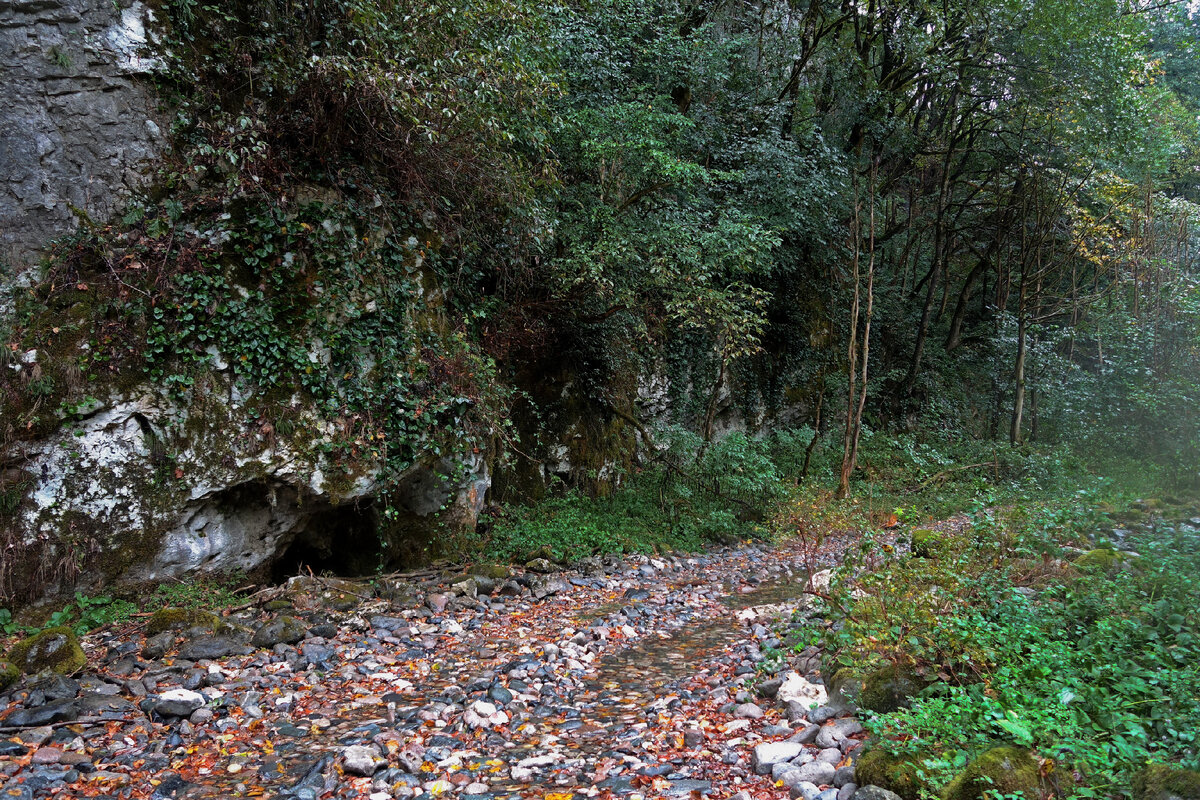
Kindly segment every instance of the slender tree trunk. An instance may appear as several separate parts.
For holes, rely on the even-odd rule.
[[[860,210],[856,180],[852,267],[854,284],[854,296],[852,304],[850,344],[848,350],[848,390],[844,448],[837,498],[844,498],[848,495],[850,478],[855,468],[866,400],[871,322],[873,310],[873,287],[875,255],[875,208],[874,199],[876,168],[874,164],[871,169],[867,197],[869,208],[868,257],[865,322],[860,356],[858,345],[857,330],[860,313],[860,255],[862,242]]]
[[[950,165],[954,148],[949,148],[942,166],[934,229],[934,259],[919,326],[910,368],[902,384],[902,396],[907,397],[911,396],[918,375],[938,293],[939,281],[945,265],[948,232],[946,215],[951,174]]]
[[[1021,434],[1022,418],[1025,399],[1026,330],[1026,321],[1024,311],[1022,307],[1018,323],[1018,340],[1016,361],[1014,371],[1015,388],[1014,395],[1014,402],[1010,430],[1010,444],[1017,447],[1021,442]]]

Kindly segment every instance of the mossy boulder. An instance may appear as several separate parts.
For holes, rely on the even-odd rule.
[[[911,532],[911,550],[914,556],[929,559],[936,559],[951,553],[954,548],[954,542],[951,536],[945,532],[929,529],[916,529]]]
[[[6,661],[0,661],[0,692],[15,683],[20,676],[20,671],[16,665]]]
[[[195,627],[201,627],[209,631],[216,631],[220,626],[221,622],[220,618],[210,612],[200,610],[174,607],[168,607],[156,611],[147,622],[146,635],[151,636],[170,630],[174,631],[183,630]]]
[[[1170,766],[1163,764],[1150,764],[1133,777],[1132,786],[1136,800],[1200,800],[1200,772]]]
[[[903,665],[888,665],[863,676],[856,703],[861,708],[881,713],[886,713],[909,707],[912,697],[926,687],[927,682],[910,667]]]
[[[1099,548],[1084,553],[1076,558],[1073,563],[1076,568],[1089,572],[1104,573],[1111,573],[1121,569],[1129,568],[1135,566],[1137,562],[1137,558],[1110,548]]]
[[[849,704],[853,704],[861,691],[862,679],[861,675],[851,668],[843,667],[834,672],[824,681],[829,697],[830,704],[837,707],[843,707]]]
[[[480,565],[473,570],[473,573],[484,576],[493,580],[502,581],[507,579],[512,576],[513,572],[509,566],[494,564],[492,565]]]
[[[1030,751],[1019,747],[1006,745],[990,749],[977,757],[945,787],[941,795],[943,800],[984,800],[985,796],[998,793],[1007,797],[1019,794],[1031,800],[1037,800],[1045,795],[1038,761]]]
[[[921,775],[919,768],[919,759],[912,757],[899,757],[878,749],[867,750],[855,764],[855,782],[861,786],[872,785],[881,787],[895,793],[905,800],[919,800],[922,794],[932,792],[932,787]]]
[[[27,674],[34,674],[45,670],[64,675],[76,673],[86,665],[86,659],[75,633],[70,628],[64,626],[46,629],[22,640],[12,647],[6,658],[21,671]]]

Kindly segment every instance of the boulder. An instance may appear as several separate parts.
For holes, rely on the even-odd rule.
[[[1163,764],[1150,764],[1133,776],[1132,785],[1135,800],[1200,800],[1200,772],[1170,766]]]
[[[178,631],[196,627],[201,627],[211,632],[217,630],[221,622],[219,616],[207,611],[175,607],[167,607],[155,611],[147,622],[145,631],[148,638],[167,631]]]
[[[858,705],[862,708],[880,713],[892,712],[910,706],[911,698],[925,688],[926,682],[909,667],[905,665],[887,665],[864,676],[857,698]]]
[[[86,659],[75,633],[69,627],[61,626],[44,630],[20,641],[12,647],[6,659],[26,674],[34,674],[46,670],[62,675],[67,675],[79,672],[86,664]]]
[[[20,670],[16,665],[6,661],[0,660],[0,692],[15,683],[20,676]]]
[[[898,757],[877,748],[864,753],[855,765],[855,779],[862,787],[875,786],[896,794],[904,800],[919,800],[923,793],[931,793],[932,787],[919,775],[915,758]]]
[[[264,624],[257,628],[252,637],[251,642],[255,647],[267,649],[279,643],[293,644],[305,638],[308,627],[303,621],[291,616],[283,616]]]
[[[953,538],[946,532],[929,529],[914,529],[911,533],[911,553],[918,557],[928,559],[936,559],[952,553],[955,548]]]
[[[770,773],[774,765],[784,762],[788,762],[795,758],[804,751],[804,746],[798,743],[784,741],[759,744],[753,749],[753,763],[756,773],[762,775]]]
[[[1000,794],[1006,797],[1021,795],[1030,800],[1037,800],[1045,795],[1038,761],[1028,749],[1007,745],[990,749],[977,757],[945,787],[942,794],[943,800],[980,800]],[[859,774],[862,768],[860,763]]]
[[[1082,554],[1073,561],[1073,565],[1077,568],[1088,572],[1103,573],[1111,573],[1134,566],[1137,562],[1137,557],[1109,548],[1099,548]]]

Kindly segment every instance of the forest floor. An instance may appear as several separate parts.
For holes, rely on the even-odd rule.
[[[798,538],[775,545],[747,545],[690,556],[591,558],[566,572],[548,562],[531,562],[532,569],[493,568],[473,577],[471,569],[370,583],[302,577],[219,619],[176,620],[175,629],[146,636],[146,620],[95,632],[82,639],[88,667],[76,677],[18,681],[0,700],[0,796],[17,800],[48,797],[183,798],[269,797],[322,798],[459,797],[463,798],[700,797],[782,798],[800,795],[842,800],[854,794],[852,757],[865,735],[845,705],[823,703],[819,652],[780,652],[779,625],[805,616],[807,576],[836,562],[857,535],[842,532],[808,548]],[[803,771],[778,781],[770,772],[775,761],[791,761]],[[787,703],[797,686],[818,695],[801,705]],[[782,692],[772,675],[785,676],[798,671]]]

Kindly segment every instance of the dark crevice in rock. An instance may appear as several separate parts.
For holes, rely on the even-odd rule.
[[[318,574],[324,572],[344,576],[358,576],[372,574],[387,561],[388,548],[381,534],[377,510],[373,501],[366,500],[351,504],[329,508],[314,513],[305,520],[291,543],[274,561],[271,568],[271,578],[278,583],[296,574],[307,573],[309,569]]]

